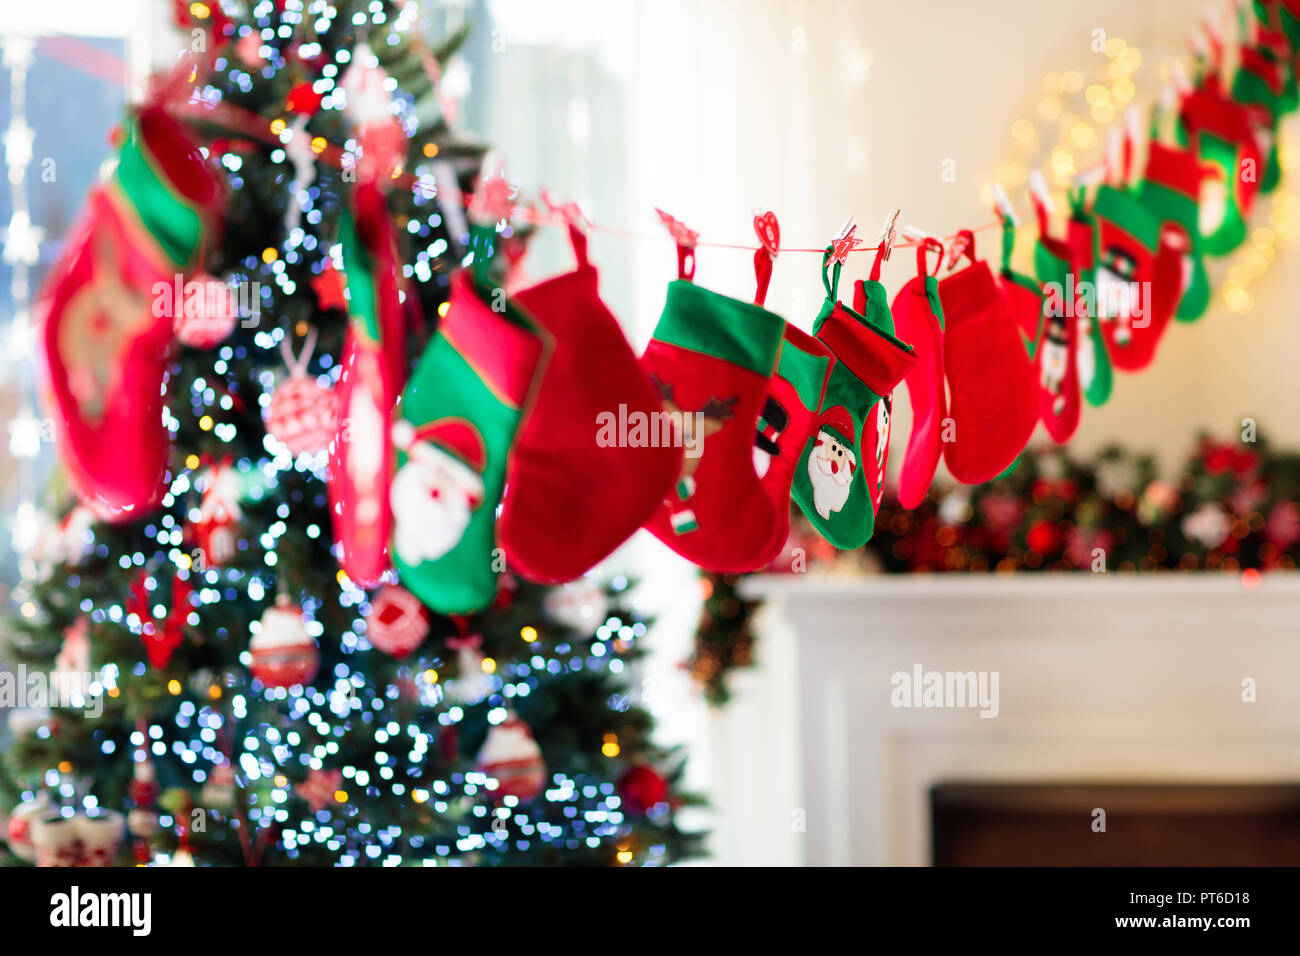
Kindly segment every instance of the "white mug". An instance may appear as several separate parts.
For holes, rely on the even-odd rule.
[[[32,826],[32,837],[35,848],[35,862],[38,867],[75,867],[83,865],[83,847],[77,817],[45,816],[36,820]]]

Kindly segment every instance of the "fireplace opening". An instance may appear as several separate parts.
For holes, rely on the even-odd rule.
[[[1221,785],[1217,784],[1099,784],[1075,783],[995,784],[951,782],[936,785],[930,790],[933,862],[938,866],[1300,866],[1300,784]]]

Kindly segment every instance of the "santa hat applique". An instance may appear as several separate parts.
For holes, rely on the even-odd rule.
[[[486,450],[484,441],[473,424],[462,418],[443,418],[418,426],[399,419],[392,427],[392,437],[395,445],[404,452],[415,462],[439,467],[453,472],[459,480],[460,488],[471,501],[473,508],[482,502],[485,493],[481,473],[486,466]]]

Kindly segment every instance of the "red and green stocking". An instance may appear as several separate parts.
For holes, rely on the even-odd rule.
[[[800,456],[818,420],[835,360],[829,349],[817,339],[787,324],[776,369],[765,397],[755,433],[753,457],[755,470],[774,510],[775,522],[773,532],[754,567],[765,567],[779,555],[788,537],[792,486]]]
[[[1113,369],[1098,309],[1081,299],[1077,311],[1077,343],[1076,360],[1080,390],[1084,400],[1095,407],[1102,406],[1108,401],[1113,389]],[[1095,287],[1097,273],[1098,251],[1097,247],[1099,230],[1095,219],[1085,208],[1083,190],[1079,189],[1071,194],[1071,217],[1067,225],[1067,242],[1071,249],[1075,283],[1086,282]]]
[[[939,282],[939,294],[945,319],[944,362],[949,391],[949,413],[952,429],[944,448],[945,461],[955,480],[972,485],[993,479],[1014,462],[1027,443],[1038,420],[1033,368],[1014,317],[987,262],[976,258],[973,234],[966,230],[964,252],[970,265]]]
[[[1104,183],[1098,190],[1092,208],[1098,224],[1098,256],[1094,272],[1094,297],[1111,361],[1122,371],[1137,371],[1149,365],[1177,306],[1182,286],[1182,250],[1163,240],[1161,224],[1133,195]]]
[[[1204,180],[1199,221],[1204,251],[1211,255],[1220,256],[1232,252],[1245,240],[1247,232],[1246,219],[1250,215],[1263,173],[1263,157],[1250,120],[1250,111],[1213,88],[1203,87],[1192,92],[1184,100],[1180,116],[1180,134],[1184,145],[1189,145],[1202,163],[1215,167],[1217,175]]]
[[[942,431],[947,414],[943,348],[944,314],[936,276],[929,273],[925,257],[928,248],[937,246],[941,265],[943,249],[936,241],[918,245],[918,275],[903,286],[894,299],[892,310],[898,336],[913,345],[917,360],[904,377],[903,384],[907,389],[912,410],[912,431],[905,449],[898,481],[897,494],[900,505],[909,510],[917,508],[925,498],[935,475],[942,452]]]
[[[880,261],[861,290],[862,311],[850,309],[838,301],[837,290],[842,265],[837,261],[829,271],[829,249],[823,264],[823,281],[827,295],[814,327],[814,334],[837,358],[827,385],[823,412],[801,455],[802,464],[795,468],[792,496],[811,523],[830,543],[844,550],[857,550],[869,540],[874,530],[874,507],[864,468],[877,468],[874,458],[875,438],[866,441],[865,429],[873,407],[900,382],[917,359],[911,347],[897,339],[884,287],[875,279]]]
[[[504,313],[491,308],[467,269],[452,276],[449,306],[403,393],[399,416],[392,427],[398,465],[390,486],[393,518],[392,555],[404,586],[440,614],[466,614],[480,610],[492,601],[503,561],[495,551],[495,513],[503,491],[512,443],[536,391],[551,345],[549,335],[508,304]]]
[[[161,500],[170,441],[162,414],[164,385],[173,341],[173,308],[159,309],[160,297],[173,294],[176,274],[191,275],[201,264],[204,249],[216,228],[223,190],[219,179],[183,128],[160,107],[146,107],[127,122],[112,181],[92,191],[86,211],[70,233],[58,262],[52,267],[38,298],[48,304],[41,339],[62,457],[78,492],[101,518],[116,518],[154,506]]]
[[[1081,410],[1081,397],[1078,373],[1078,314],[1077,289],[1074,279],[1073,251],[1067,242],[1049,236],[1047,211],[1041,203],[1036,203],[1040,237],[1035,248],[1036,273],[1044,286],[1042,330],[1035,353],[1039,414],[1048,433],[1058,444],[1068,441],[1078,427]]]
[[[1164,228],[1176,227],[1182,230],[1188,244],[1188,251],[1183,257],[1180,284],[1182,291],[1175,317],[1183,321],[1193,321],[1203,315],[1209,303],[1210,286],[1205,266],[1203,243],[1200,230],[1200,207],[1203,183],[1208,171],[1190,151],[1161,143],[1153,139],[1150,143],[1146,169],[1137,193],[1139,201]]]
[[[681,466],[671,491],[644,526],[672,549],[706,570],[728,573],[752,570],[767,547],[777,524],[776,508],[762,486],[753,466],[754,424],[759,420],[784,333],[785,320],[763,308],[701,288],[684,277],[670,283],[665,307],[641,365],[658,390],[672,430],[682,448]]]

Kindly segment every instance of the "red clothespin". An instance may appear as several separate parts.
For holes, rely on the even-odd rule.
[[[900,213],[900,209],[893,209],[882,225],[877,241],[876,254],[870,275],[871,281],[879,281],[880,272],[882,263],[890,258],[896,237],[896,226]]]
[[[484,224],[496,224],[509,221],[513,212],[515,198],[518,194],[518,183],[506,179],[504,168],[490,152],[484,159],[479,179],[470,202],[471,217]]]
[[[777,218],[773,212],[769,211],[761,214],[756,212],[753,218],[753,225],[761,246],[755,251],[754,260],[757,287],[754,303],[761,306],[764,304],[774,264],[780,250],[780,230]]]
[[[572,201],[564,204],[554,203],[548,191],[542,188],[541,199],[553,219],[557,217],[566,224],[579,266],[584,268],[588,263],[586,230],[592,223],[585,215],[578,204]]]
[[[854,250],[862,245],[862,241],[855,237],[857,222],[850,216],[844,222],[831,242],[828,265],[836,264],[843,265],[847,262],[848,255]]]
[[[961,257],[965,256],[971,265],[976,264],[975,237],[972,229],[961,229],[953,238],[948,247],[947,268],[950,270],[954,268]]]
[[[950,270],[954,269],[961,257],[965,255],[974,264],[974,236],[972,230],[960,230],[950,241],[947,247],[947,257],[946,268]]]
[[[689,281],[693,279],[695,268],[695,251],[700,234],[669,214],[656,207],[655,211],[675,242],[678,256],[679,278]]]

